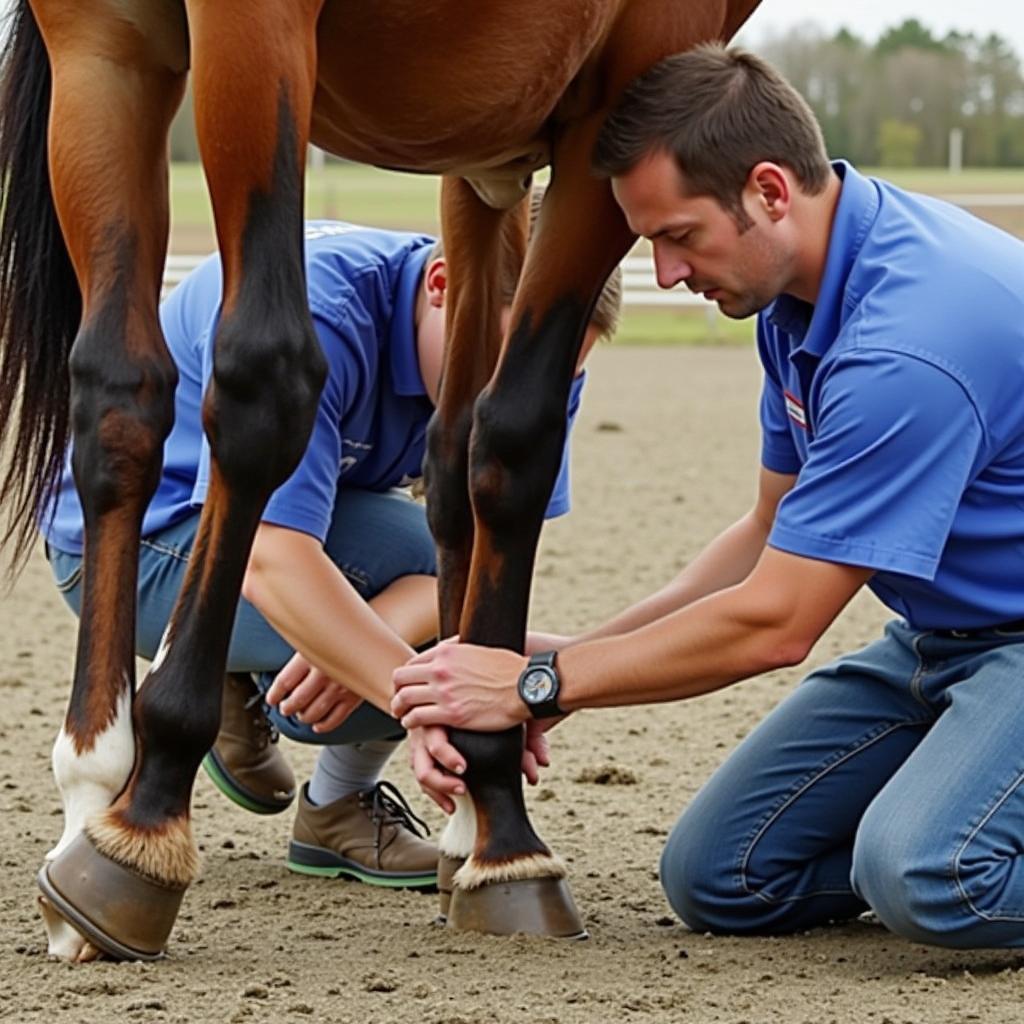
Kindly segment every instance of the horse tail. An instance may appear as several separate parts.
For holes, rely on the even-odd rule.
[[[26,0],[17,0],[0,63],[0,506],[7,512],[0,524],[0,546],[12,545],[11,571],[22,567],[32,544],[39,518],[55,491],[70,433],[68,356],[81,319],[81,295],[57,217],[48,175],[47,132],[51,92],[51,70],[40,30]]]

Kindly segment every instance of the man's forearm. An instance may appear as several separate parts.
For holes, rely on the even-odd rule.
[[[656,702],[691,697],[773,669],[800,663],[840,610],[872,574],[869,569],[808,559],[767,548],[755,569],[739,584],[725,588],[629,633],[574,645],[561,652],[558,663],[563,682],[558,701],[566,710]]]
[[[725,589],[625,634],[605,637],[571,646],[558,656],[562,685],[559,702],[565,710],[653,703],[696,696],[745,678],[801,660],[805,652],[787,643],[787,637],[771,618],[762,619],[752,610],[736,608],[733,591]]]
[[[392,695],[391,673],[412,655],[412,649],[363,601],[313,538],[303,536],[287,537],[280,534],[268,543],[258,537],[245,581],[245,594],[274,628],[316,667],[386,712]]]
[[[654,594],[620,613],[607,622],[581,636],[580,642],[623,634],[640,628],[712,594],[741,582],[750,574],[763,552],[768,533],[767,529],[751,512],[720,534],[673,580]]]

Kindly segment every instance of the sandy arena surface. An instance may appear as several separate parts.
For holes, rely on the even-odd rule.
[[[67,701],[75,623],[53,589],[42,558],[36,558],[13,591],[0,599],[0,694],[5,712],[0,731],[0,855],[5,874],[0,896],[0,1020],[15,1022],[328,1022],[360,1024],[489,1024],[493,1022],[785,1022],[792,1024],[1007,1022],[1019,1020],[1024,987],[1024,953],[956,953],[912,945],[872,923],[859,922],[782,939],[722,939],[691,933],[672,917],[655,877],[661,843],[681,807],[742,735],[797,682],[799,671],[780,672],[686,704],[626,712],[591,712],[576,716],[554,733],[554,765],[528,799],[537,828],[570,863],[573,890],[592,938],[582,943],[480,937],[433,926],[436,898],[289,875],[282,864],[292,813],[261,819],[227,802],[201,774],[194,794],[195,823],[205,860],[202,877],[188,893],[164,963],[70,965],[49,960],[35,906],[34,873],[60,831],[60,802],[49,773],[49,752]],[[598,350],[575,437],[574,513],[546,529],[531,620],[537,628],[574,631],[607,616],[661,583],[750,502],[757,458],[755,357],[749,350]],[[815,664],[874,637],[886,614],[868,595],[854,603],[813,652]],[[433,825],[443,817],[414,790],[401,750],[390,773]],[[286,749],[300,776],[307,776],[314,752],[289,743]],[[612,784],[579,781],[595,775],[620,780]]]

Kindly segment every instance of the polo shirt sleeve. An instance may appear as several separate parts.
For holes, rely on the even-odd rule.
[[[581,403],[582,392],[586,376],[585,370],[572,380],[567,410],[567,426],[560,466],[544,518],[553,519],[567,514],[571,508],[570,455],[571,432]]]
[[[342,454],[341,421],[359,387],[362,370],[354,356],[352,346],[346,344],[338,330],[314,311],[313,326],[328,363],[328,374],[319,401],[309,443],[297,467],[291,475],[271,496],[261,517],[261,521],[310,534],[323,542],[327,536],[336,496]],[[198,477],[194,493],[194,503],[202,504],[209,484],[210,448],[204,436]]]
[[[759,410],[762,441],[761,448],[761,463],[764,468],[779,473],[791,475],[799,471],[801,462],[793,441],[783,386],[767,354],[768,346],[763,325],[759,316],[757,328],[757,341],[764,372]]]
[[[893,572],[927,580],[933,580],[961,498],[980,461],[985,434],[975,406],[959,382],[942,369],[913,355],[876,349],[857,349],[841,357],[829,368],[819,393],[807,458],[794,487],[781,502],[768,543],[775,548],[811,558]]]

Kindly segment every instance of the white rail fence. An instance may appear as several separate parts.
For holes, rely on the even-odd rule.
[[[700,296],[689,292],[681,285],[669,291],[660,289],[655,279],[652,262],[649,257],[636,256],[627,258],[621,263],[623,274],[623,301],[626,306],[655,307],[693,307],[706,309],[711,320],[715,317],[717,307]],[[170,255],[167,260],[163,282],[163,290],[165,295],[206,257],[200,255]]]
[[[715,304],[689,292],[681,285],[668,291],[658,288],[654,275],[652,262],[649,256],[630,256],[622,261],[623,281],[623,299],[625,305],[642,307],[701,308],[706,310],[709,324],[713,323],[717,314],[717,308]],[[992,193],[966,194],[947,194],[940,197],[947,201],[966,208],[993,207],[1016,207],[1024,205],[1024,193]],[[199,255],[172,255],[167,258],[163,287],[164,295],[183,279],[204,257]]]

